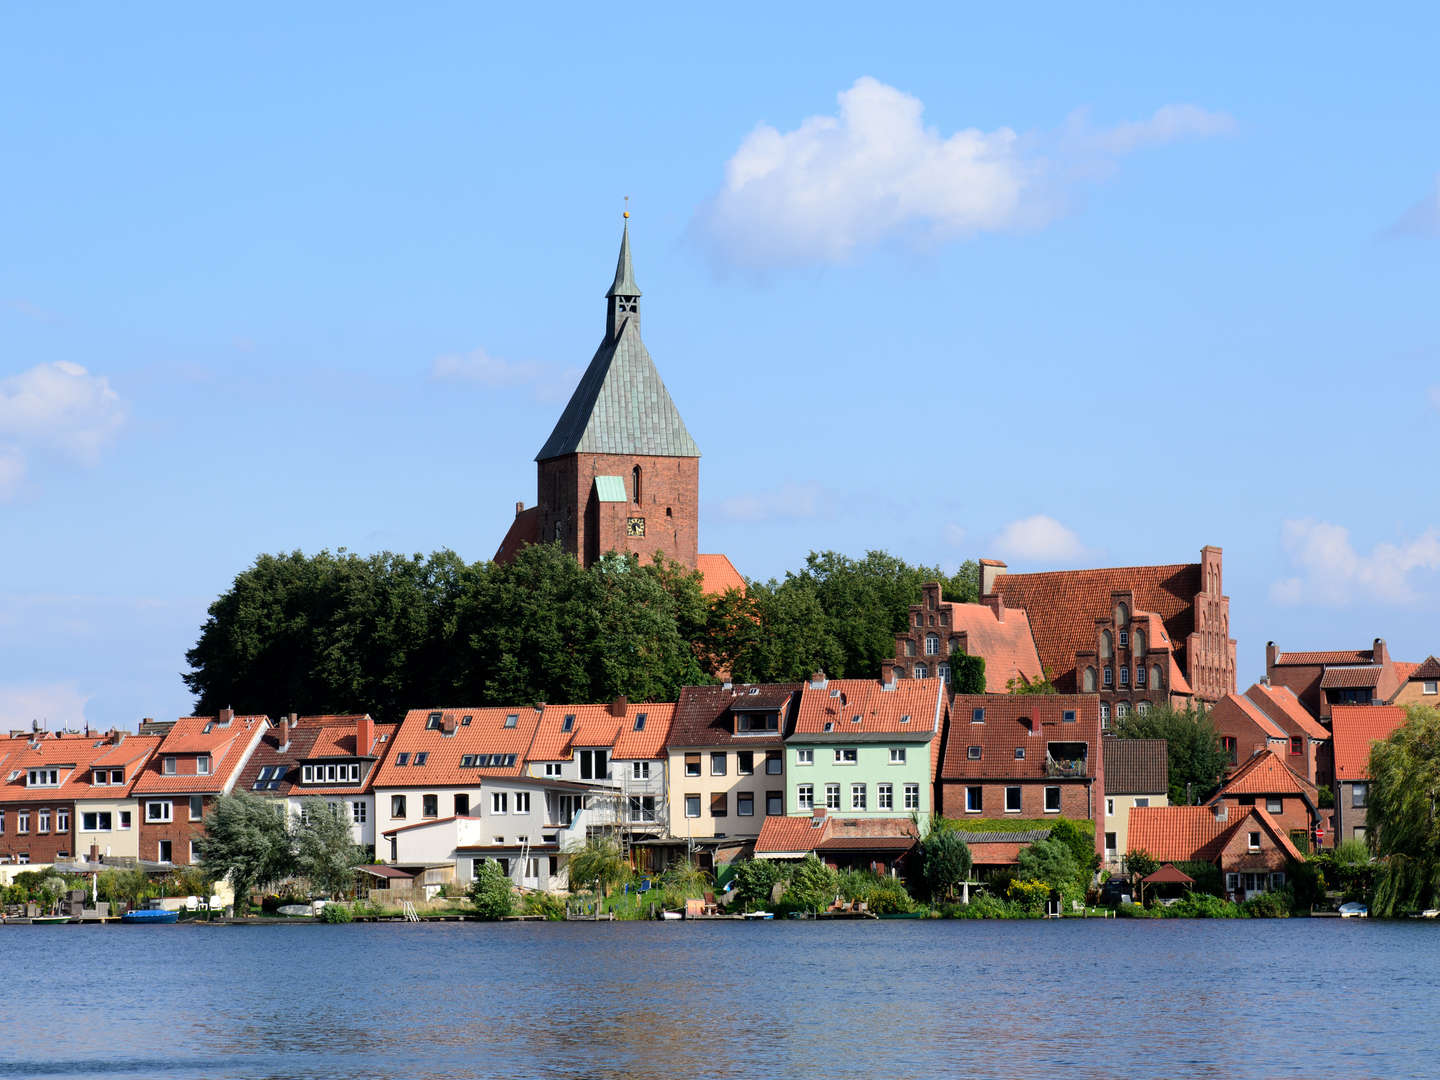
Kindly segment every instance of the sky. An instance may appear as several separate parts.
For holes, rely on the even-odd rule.
[[[873,5],[500,9],[487,5],[251,5],[231,11],[159,6],[10,6],[0,19],[0,726],[122,726],[191,709],[180,675],[209,605],[259,553],[340,548],[492,556],[520,500],[534,504],[534,458],[599,341],[627,195],[647,346],[702,453],[700,545],[761,580],[800,566],[809,550],[885,551],[942,568],[985,555],[1019,570],[1197,561],[1203,544],[1221,545],[1242,687],[1262,674],[1267,639],[1287,649],[1363,648],[1380,635],[1401,660],[1440,652],[1440,506],[1428,486],[1440,440],[1440,89],[1433,65],[1440,14],[1425,5],[1215,11],[947,5],[878,14]]]

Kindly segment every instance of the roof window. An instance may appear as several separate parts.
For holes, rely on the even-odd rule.
[[[469,726],[472,722],[473,718],[473,714],[467,714],[462,717],[461,724],[463,726]]]
[[[414,766],[424,766],[428,758],[428,751],[422,751],[416,753],[414,757]]]
[[[576,717],[575,714],[566,714],[562,722],[561,729],[562,732],[572,732]]]
[[[901,716],[899,722],[903,724],[907,724],[911,722],[911,714],[906,714]]]
[[[504,721],[503,728],[515,728],[518,723],[518,714],[508,714]]]
[[[851,721],[852,724],[857,724],[861,722],[861,714],[856,714],[852,716]]]
[[[643,731],[646,723],[647,713],[641,712],[636,715],[633,726],[633,731]]]
[[[834,732],[834,721],[825,721],[822,729],[826,732]]]
[[[426,723],[426,729],[431,730],[438,729],[440,726],[442,715],[440,712],[433,712],[428,715]]]
[[[462,756],[460,764],[462,768],[469,767],[473,767],[475,764],[475,755],[467,754]]]
[[[971,722],[977,724],[985,722],[985,709],[981,707],[973,709]]]
[[[1072,723],[1076,721],[1076,712],[1072,709],[1065,709],[1062,714],[1062,721],[1068,723]]]
[[[401,752],[397,754],[395,763],[397,767],[403,767],[409,765],[410,754],[407,752]]]

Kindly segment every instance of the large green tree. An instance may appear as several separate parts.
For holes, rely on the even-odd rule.
[[[200,868],[214,879],[228,879],[234,891],[237,911],[241,911],[252,888],[261,888],[276,883],[294,872],[295,867],[285,803],[241,793],[218,796],[206,818],[206,835],[197,844]]]
[[[301,815],[291,822],[292,844],[295,870],[309,881],[314,892],[330,898],[338,898],[353,888],[355,867],[363,861],[353,841],[350,817],[345,802],[330,805],[324,798],[310,797],[301,801]]]
[[[1381,861],[1372,908],[1374,914],[1383,916],[1440,906],[1440,710],[1431,707],[1408,706],[1406,722],[1386,740],[1372,744],[1369,763],[1370,781],[1366,814],[1366,841]]]
[[[1114,722],[1113,731],[1117,737],[1159,739],[1166,740],[1169,766],[1169,799],[1172,804],[1201,803],[1217,790],[1228,760],[1208,711],[1191,706],[1184,709],[1156,705],[1143,714],[1135,710]]]

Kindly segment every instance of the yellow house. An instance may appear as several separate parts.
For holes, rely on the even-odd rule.
[[[1422,705],[1440,708],[1440,659],[1431,656],[1414,668],[1387,704],[1402,705]]]
[[[1098,826],[1103,832],[1106,869],[1121,871],[1124,858],[1131,847],[1129,835],[1132,809],[1168,806],[1168,745],[1163,739],[1121,739],[1107,736],[1102,741],[1105,787],[1101,821]]]

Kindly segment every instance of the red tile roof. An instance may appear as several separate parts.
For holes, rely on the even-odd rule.
[[[702,589],[706,595],[719,595],[731,589],[736,589],[743,595],[746,590],[746,582],[725,554],[716,553],[710,554],[697,554],[697,570],[702,574]]]
[[[1393,661],[1390,666],[1397,683],[1402,685],[1415,677],[1414,673],[1418,670],[1421,664],[1413,662]]]
[[[763,747],[779,747],[788,725],[792,724],[801,683],[688,686],[682,688],[675,710],[669,743],[670,748],[726,746],[732,744]],[[735,713],[739,710],[779,711],[779,731],[772,734],[738,736],[734,733]]]
[[[1350,781],[1369,779],[1369,756],[1372,743],[1386,739],[1407,720],[1404,707],[1392,705],[1334,705],[1331,714],[1335,776],[1337,780]]]
[[[570,760],[574,748],[611,748],[611,757],[623,760],[660,758],[664,756],[676,707],[674,703],[626,703],[623,717],[614,716],[608,705],[545,705],[534,739],[526,755],[526,761],[537,762]],[[645,717],[643,729],[635,730],[636,720],[642,713]],[[574,717],[571,732],[564,731],[566,717]]]
[[[780,857],[791,854],[801,854],[814,850],[875,850],[904,851],[913,846],[918,839],[918,832],[913,822],[904,818],[860,818],[826,815],[821,810],[813,816],[766,817],[754,849],[757,856]]]
[[[342,756],[351,758],[371,756],[381,758],[400,725],[395,722],[372,722],[372,739],[365,755],[355,755],[355,722],[362,717],[317,716],[299,718],[290,730],[289,744],[283,753],[280,749],[281,730],[278,725],[267,731],[246,763],[235,783],[236,790],[274,797],[296,796],[355,795],[370,791],[378,766],[378,760],[368,764],[361,760],[361,778],[358,783],[336,784],[302,784],[302,763],[319,758]],[[257,788],[262,770],[271,770],[263,788]],[[282,769],[277,779],[273,769]],[[343,727],[336,721],[350,721]]]
[[[770,816],[765,818],[755,845],[755,855],[761,857],[773,857],[795,853],[802,854],[812,851],[822,836],[824,829],[824,819],[819,819],[819,826],[812,817],[782,816]]]
[[[1368,664],[1374,661],[1373,648],[1363,650],[1337,650],[1279,653],[1275,665],[1312,666],[1343,664]]]
[[[378,788],[473,784],[486,777],[519,777],[541,716],[540,710],[527,705],[510,707],[483,707],[409,710],[376,774],[373,786]],[[504,766],[462,767],[461,760],[464,755],[514,755],[514,764]],[[442,723],[454,720],[454,734],[446,735],[442,727],[432,729],[427,727],[430,714],[439,713]],[[413,764],[418,753],[427,754],[424,765]],[[514,715],[516,725],[507,728],[506,720]],[[407,755],[407,765],[397,764],[401,754]]]
[[[1366,666],[1327,667],[1319,683],[1322,689],[1341,688],[1372,688],[1378,685],[1382,672],[1380,665],[1370,665]]]
[[[1103,766],[1098,695],[1006,695],[956,695],[951,702],[949,730],[939,775],[942,780],[1019,779],[1047,779],[1047,751],[1049,743],[1088,743],[1086,777],[1094,778]],[[969,759],[970,746],[980,747],[980,760]],[[983,723],[972,722],[976,709],[984,709]],[[1076,719],[1068,722],[1063,719],[1065,711],[1072,711]],[[1017,750],[1024,750],[1023,758],[1017,758]]]
[[[1284,764],[1272,751],[1264,750],[1240,765],[1210,801],[1241,795],[1289,795],[1302,796],[1313,802],[1313,788]]]
[[[1201,563],[1019,574],[1003,573],[996,578],[994,587],[1009,608],[1022,608],[1026,611],[1042,665],[1054,673],[1056,689],[1073,692],[1078,686],[1075,673],[1075,653],[1096,647],[1095,619],[1109,617],[1112,612],[1112,591],[1131,590],[1136,608],[1158,614],[1170,638],[1172,648],[1184,670],[1186,642],[1194,627],[1194,597],[1202,591]]]
[[[1293,690],[1286,686],[1256,683],[1246,691],[1245,696],[1257,705],[1289,735],[1303,735],[1313,740],[1322,741],[1330,739],[1330,732],[1315,720],[1298,700]]]
[[[228,789],[245,760],[268,726],[268,718],[261,715],[233,716],[227,725],[217,717],[185,717],[177,720],[147,763],[133,789],[134,794],[193,794],[218,793]],[[210,755],[210,774],[202,775],[195,773],[196,759],[201,753]],[[172,775],[163,772],[164,759],[173,755],[185,766]]]
[[[1215,862],[1232,836],[1251,821],[1256,821],[1288,856],[1298,862],[1304,859],[1288,836],[1267,813],[1257,807],[1229,809],[1224,821],[1217,819],[1211,806],[1132,807],[1129,820],[1129,846],[1131,850],[1143,850],[1159,862],[1192,861]]]
[[[1242,695],[1231,693],[1217,703],[1212,711],[1212,716],[1218,727],[1226,727],[1231,718],[1228,714],[1233,711],[1256,726],[1267,739],[1288,741],[1288,735],[1254,700]]]
[[[794,737],[832,736],[846,738],[881,733],[910,736],[919,741],[926,741],[938,734],[940,713],[945,703],[945,685],[940,678],[896,680],[889,689],[874,680],[852,679],[832,679],[821,685],[806,683],[802,689],[793,732]]]
[[[1030,844],[1006,839],[1006,833],[996,833],[994,839],[972,840],[968,842],[972,857],[972,863],[977,866],[1007,866],[1017,863],[1019,853]]]
[[[1105,795],[1168,795],[1168,743],[1163,739],[1137,739],[1103,738],[1101,744],[1104,757]]]
[[[537,506],[518,511],[499,547],[493,559],[496,563],[508,563],[513,561],[521,548],[527,544],[537,543],[539,539],[539,508]]]
[[[1018,678],[1031,683],[1044,676],[1032,632],[1028,612],[1020,609],[1006,609],[1002,621],[991,605],[980,603],[951,603],[952,632],[967,634],[966,650],[969,655],[985,657],[986,691],[992,693],[1007,693],[1009,680]]]
[[[1405,681],[1414,680],[1440,680],[1440,659],[1430,655],[1426,660],[1415,666],[1406,677]]]
[[[121,797],[127,795],[142,772],[144,763],[160,742],[159,737],[128,735],[117,745],[104,736],[69,734],[28,733],[0,741],[0,804],[62,802],[87,798]],[[59,787],[27,787],[28,770],[42,767],[60,769]],[[102,765],[107,770],[125,769],[124,785],[92,785],[93,769]]]

